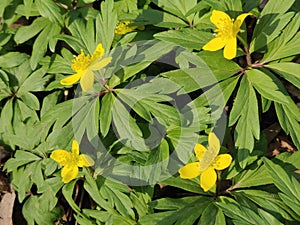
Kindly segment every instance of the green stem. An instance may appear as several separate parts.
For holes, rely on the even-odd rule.
[[[247,42],[240,36],[238,34],[237,37],[244,47],[244,51],[246,55],[246,61],[248,66],[251,66],[252,65],[251,58],[249,51]]]

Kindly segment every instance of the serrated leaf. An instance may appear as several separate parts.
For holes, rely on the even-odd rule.
[[[287,173],[281,166],[277,165],[273,162],[272,161],[265,158],[264,160],[264,164],[265,164],[272,178],[275,185],[282,193],[279,195],[281,199],[299,215],[300,215],[299,211],[300,207],[300,185],[296,178],[292,176],[289,176]]]
[[[117,15],[115,10],[113,9],[114,5],[114,1],[112,0],[106,0],[101,3],[101,16],[99,13],[97,19],[96,17],[96,22],[95,24],[98,29],[96,31],[96,35],[95,39],[96,43],[102,43],[104,48],[106,52],[109,51],[113,41],[114,37],[114,30],[116,26],[117,20]]]
[[[58,24],[48,24],[39,35],[36,39],[33,45],[32,55],[30,59],[30,64],[32,69],[35,69],[37,66],[39,62],[43,57],[47,50],[47,49],[50,39],[52,39],[52,38],[60,33],[61,29]]]
[[[226,225],[226,222],[225,217],[222,211],[213,203],[211,203],[204,211],[197,225]]]
[[[0,56],[0,67],[5,68],[10,68],[18,66],[25,62],[29,57],[27,54],[18,52],[9,52],[5,54]]]
[[[174,28],[179,27],[179,28],[183,27],[187,27],[188,25],[186,22],[175,16],[171,14],[161,11],[156,10],[149,8],[147,9],[142,11],[138,17],[136,19],[134,24],[137,26],[150,25],[159,26],[157,27]]]
[[[267,45],[268,49],[266,53],[261,61],[264,62],[274,61],[283,58],[299,54],[300,43],[299,39],[300,37],[298,32],[300,24],[300,15],[299,13],[294,16],[291,21],[282,32],[280,36],[274,40],[269,44]]]
[[[248,88],[249,92],[248,100],[244,104],[244,108],[243,108],[235,130],[235,144],[239,149],[238,154],[240,166],[243,168],[246,166],[247,160],[246,162],[247,157],[253,149],[254,145],[254,137],[259,140],[260,134],[260,128],[258,112],[258,104],[255,91],[251,85],[250,80],[246,79],[248,84],[243,86]]]
[[[188,11],[197,5],[197,1],[195,0],[186,1],[184,0],[152,0],[155,4],[162,8],[166,11],[179,17],[184,20],[187,20],[186,15]]]
[[[64,22],[63,21],[62,12],[62,8],[61,8],[54,2],[50,0],[36,0],[35,2],[37,6],[37,8],[42,16],[49,19],[52,22],[58,24],[62,27]]]
[[[159,33],[154,35],[155,38],[161,40],[168,42],[174,43],[181,46],[185,48],[192,49],[201,50],[204,45],[213,37],[212,33],[197,30],[189,28],[182,28],[184,29],[176,30],[171,30]],[[188,39],[185,37],[189,37]]]
[[[102,98],[101,102],[100,117],[99,115],[100,124],[100,128],[101,134],[104,138],[106,136],[110,128],[110,127],[112,120],[112,107],[114,103],[115,97],[112,93],[108,93]]]
[[[250,53],[254,52],[255,51],[264,49],[268,44],[278,36],[279,36],[282,30],[290,21],[294,14],[293,12],[288,12],[290,13],[281,14],[280,15],[278,11],[268,14],[270,13],[264,13],[263,9],[261,16],[258,21],[254,29],[253,38],[251,43],[250,44]],[[288,3],[284,3],[283,0],[280,4],[284,6],[280,9],[283,10],[282,13],[286,10],[286,6],[290,7],[293,2],[294,1],[289,1]],[[276,0],[272,0],[273,4],[278,4]],[[276,8],[279,10],[278,5],[276,5]],[[270,4],[269,2],[267,5]]]
[[[271,69],[287,80],[294,85],[300,89],[300,76],[298,72],[299,70],[300,72],[300,64],[295,63],[291,62],[283,62],[281,63],[274,63],[266,65],[266,67]]]
[[[286,95],[285,90],[282,89],[279,83],[281,82],[277,80],[277,79],[269,74],[267,74],[260,70],[254,69],[247,71],[247,76],[249,80],[255,89],[264,97],[268,99],[282,104],[286,104],[288,103]]]
[[[131,116],[129,112],[121,102],[117,99],[115,99],[114,104],[112,110],[113,123],[114,127],[115,128],[117,133],[116,134],[119,139],[123,141],[125,145],[127,145],[132,148],[137,150],[142,151],[148,150],[143,139],[141,130],[140,129],[137,125],[135,121]]]
[[[276,113],[280,124],[284,131],[288,134],[290,134],[294,143],[297,148],[300,148],[300,143],[299,139],[300,127],[299,123],[300,113],[292,99],[289,98],[289,104],[287,105],[283,105],[276,103],[275,104]]]

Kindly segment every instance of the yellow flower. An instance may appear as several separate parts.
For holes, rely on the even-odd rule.
[[[85,154],[79,154],[79,146],[77,141],[73,139],[72,146],[72,152],[71,152],[64,150],[54,150],[51,155],[50,158],[51,158],[57,162],[58,162],[60,166],[64,166],[61,172],[62,182],[67,183],[76,178],[79,170],[78,167],[86,167],[93,166],[94,162],[92,158]]]
[[[212,16],[210,18],[211,21],[218,29],[215,30],[216,34],[215,35],[216,37],[210,41],[205,45],[203,47],[204,50],[213,51],[219,50],[223,48],[224,46],[224,51],[223,53],[225,58],[228,59],[232,59],[236,56],[237,42],[237,35],[244,20],[248,15],[252,15],[250,13],[246,13],[239,15],[235,21],[229,17],[226,13],[217,10],[213,10],[212,12]]]
[[[198,157],[199,162],[195,162],[189,163],[183,167],[178,171],[181,178],[185,179],[189,179],[194,178],[200,175],[200,185],[205,192],[213,187],[217,180],[217,175],[215,170],[222,170],[226,168],[231,164],[232,158],[230,154],[224,154],[218,155],[220,148],[220,143],[218,137],[214,133],[210,133],[208,137],[208,146],[207,150],[202,144],[196,144],[194,149],[197,159]]]
[[[102,58],[104,54],[104,50],[102,46],[102,44],[98,44],[98,45],[92,56],[89,55],[85,56],[83,50],[81,50],[81,53],[71,62],[73,63],[71,67],[77,73],[61,80],[60,83],[63,85],[71,85],[75,83],[80,79],[80,84],[82,88],[83,91],[86,92],[90,90],[93,86],[94,80],[94,75],[93,71],[98,70],[104,67],[110,63],[112,59],[112,57],[110,57]]]
[[[144,26],[128,26],[133,22],[129,21],[121,21],[117,23],[115,30],[115,35],[120,35],[128,33],[134,31],[136,29],[144,30]]]

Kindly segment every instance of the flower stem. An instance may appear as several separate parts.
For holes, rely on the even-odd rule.
[[[240,36],[238,34],[237,37],[244,47],[244,51],[246,55],[246,61],[248,66],[251,66],[252,65],[251,58],[249,51],[247,42]]]

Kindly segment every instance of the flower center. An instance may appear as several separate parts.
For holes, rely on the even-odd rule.
[[[81,70],[86,70],[89,66],[91,63],[92,62],[91,57],[90,55],[85,56],[83,50],[81,50],[81,53],[77,56],[76,57],[76,58],[72,60],[72,64],[73,63],[71,67],[72,69],[73,70],[77,72]]]
[[[228,39],[229,39],[233,37],[233,18],[232,20],[226,19],[219,19],[219,20],[216,24],[219,29],[217,29],[215,30],[216,34],[216,36],[221,38]]]
[[[77,166],[77,164],[79,160],[79,159],[78,155],[72,154],[70,154],[68,158],[67,164],[68,162],[69,165],[76,166]]]

